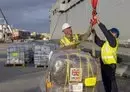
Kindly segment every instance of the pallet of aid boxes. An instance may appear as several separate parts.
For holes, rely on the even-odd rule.
[[[32,48],[32,44],[22,43],[14,43],[16,44],[11,44],[7,49],[7,61],[5,65],[8,66],[25,66],[25,64],[29,64],[32,60],[33,56],[34,55],[30,53],[33,53]]]
[[[77,49],[72,49],[74,50],[69,49],[71,50],[58,50],[54,51],[49,62],[49,66],[46,72],[44,77],[41,80],[40,86],[41,92],[105,92],[104,89],[102,80],[101,76],[100,67],[100,63],[98,58],[92,57],[90,53],[88,52],[81,51]]]
[[[22,45],[16,44],[11,44],[7,49],[7,61],[5,65],[8,66],[25,66],[25,64],[24,57],[25,59],[24,51],[24,47]]]
[[[50,59],[52,54],[54,53],[52,52],[58,48],[58,45],[57,44],[49,43],[45,43],[42,45],[35,45],[34,52],[34,64],[36,68],[39,67],[43,67],[47,68],[48,67],[48,63]]]

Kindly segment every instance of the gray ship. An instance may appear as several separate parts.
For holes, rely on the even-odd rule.
[[[56,0],[56,2],[52,7],[50,10],[50,30],[51,38],[54,39],[58,39],[62,37],[63,36],[63,32],[61,30],[62,25],[66,22],[70,24],[72,27],[74,33],[79,33],[81,34],[86,32],[90,23],[91,16],[92,13],[91,0]],[[130,56],[130,35],[129,37],[130,31],[129,33],[130,12],[128,12],[130,7],[130,0],[99,0],[97,7],[97,12],[100,18],[101,22],[105,24],[108,29],[109,29],[112,27],[117,27],[120,31],[120,43],[119,54],[124,55]],[[104,35],[103,34],[100,30],[98,26],[95,26],[96,31],[99,36],[103,39],[105,39]],[[92,36],[88,39],[92,40]]]
[[[99,0],[98,6],[97,7],[97,11],[98,15],[100,18],[101,22],[105,24],[108,29],[109,29],[112,27],[117,27],[120,31],[120,45],[119,49],[118,54],[122,59],[122,63],[120,64],[119,65],[117,69],[117,74],[121,75],[122,76],[130,76],[130,38],[129,34],[130,34],[129,28],[130,16],[130,12],[128,12],[130,7],[130,0]],[[56,0],[56,2],[52,7],[50,10],[50,30],[51,38],[54,39],[60,39],[63,35],[62,31],[61,30],[62,25],[66,22],[70,24],[74,33],[85,33],[87,30],[90,23],[91,16],[92,13],[91,0]],[[103,39],[105,39],[104,35],[103,35],[98,26],[95,26],[96,31],[99,36]],[[95,46],[91,43],[89,42],[87,43],[82,43],[84,46],[85,47],[90,50],[93,49],[90,47]],[[95,44],[96,52],[98,53],[100,51],[98,47]],[[90,37],[89,40],[92,40],[92,37]],[[122,92],[124,92],[123,90]]]
[[[73,32],[76,33],[82,33],[86,32],[88,27],[90,23],[91,14],[92,10],[91,4],[91,0],[56,0],[56,2],[52,7],[50,10],[50,33],[52,34],[52,38],[58,39],[58,38],[62,37],[63,33],[61,32],[61,28],[63,24],[63,23],[67,22],[72,25]],[[121,41],[130,39],[129,33],[130,12],[128,12],[130,7],[130,0],[99,0],[98,6],[97,7],[97,11],[98,15],[100,18],[101,22],[102,22],[106,25],[108,29],[112,27],[116,27],[120,29],[121,34],[120,37]],[[97,32],[104,38],[101,32],[100,32],[98,27],[96,27]]]

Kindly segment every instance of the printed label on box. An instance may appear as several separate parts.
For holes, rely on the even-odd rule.
[[[83,92],[83,83],[69,83],[69,91],[72,92]]]
[[[70,68],[70,81],[81,81],[82,79],[82,68]]]
[[[14,57],[18,57],[18,53],[16,52],[14,52],[10,54]]]

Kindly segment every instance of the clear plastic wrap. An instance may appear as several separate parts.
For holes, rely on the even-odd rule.
[[[42,89],[42,92],[100,92],[104,92],[104,90],[101,77],[100,69],[100,65],[99,60],[93,57],[88,53],[77,50],[56,50],[58,51],[54,51],[50,61],[49,63],[49,67],[44,78],[42,82],[45,82],[43,86],[41,89]],[[87,79],[90,78],[96,79],[96,82],[94,86],[85,86],[89,84],[85,84],[86,79]],[[44,85],[48,85],[48,83],[51,83],[52,85],[52,87],[48,88]],[[78,73],[78,74],[76,77],[75,75]],[[46,83],[46,81],[47,81],[49,82]],[[50,78],[47,77],[49,76]],[[90,80],[89,82],[91,82]],[[77,91],[76,90],[77,87]],[[81,89],[78,89],[79,88]],[[74,90],[75,88],[75,91]],[[81,91],[78,91],[79,90]]]
[[[7,50],[7,60],[6,64],[24,64],[25,63],[24,60],[25,56],[24,49],[21,45],[17,44],[12,44],[14,45],[10,45]]]
[[[48,66],[48,63],[50,59],[50,57],[52,53],[52,51],[56,50],[58,47],[58,45],[50,42],[49,41],[45,41],[42,45],[35,45],[34,48],[34,62],[35,66],[39,66],[37,65],[41,66],[39,65]]]
[[[7,49],[7,62],[5,63],[10,64],[21,64],[30,63],[33,59],[33,49],[32,51],[33,44],[23,43],[14,43],[16,44],[11,44]]]
[[[34,63],[36,66],[41,65],[47,66],[48,64],[49,59],[49,55],[51,51],[50,47],[49,46],[41,45],[37,45],[35,46],[34,55]]]

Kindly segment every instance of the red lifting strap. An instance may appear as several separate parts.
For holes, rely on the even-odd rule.
[[[91,22],[92,26],[96,24],[98,22],[96,21],[98,20],[94,19],[94,15],[95,17],[97,13],[96,10],[96,9],[98,1],[99,0],[91,0],[92,7],[93,9],[92,13],[92,17]]]
[[[93,9],[96,9],[98,1],[99,0],[91,0],[91,2]]]

